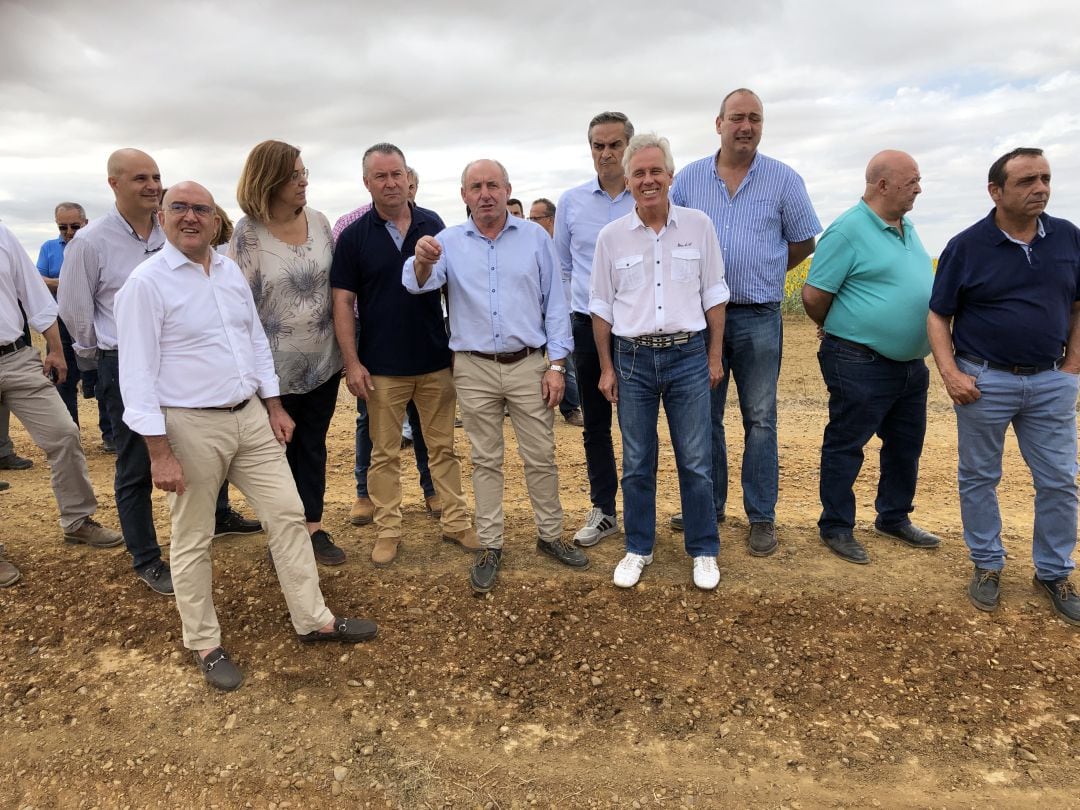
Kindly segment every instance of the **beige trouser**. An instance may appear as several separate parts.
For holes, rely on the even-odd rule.
[[[216,647],[221,643],[220,627],[213,602],[212,585],[211,540],[214,532],[216,497],[225,477],[243,493],[265,528],[272,557],[296,634],[305,634],[321,628],[334,618],[323,601],[311,540],[306,528],[303,509],[283,448],[274,437],[264,405],[255,397],[243,408],[235,412],[200,409],[164,408],[168,441],[184,472],[185,494],[169,494],[172,522],[170,560],[176,603],[182,620],[184,645],[196,651]]]
[[[44,376],[42,363],[37,350],[28,346],[14,353],[0,356],[0,401],[21,421],[33,440],[45,453],[50,467],[52,488],[58,505],[61,525],[65,531],[76,530],[85,519],[96,511],[97,505],[80,440],[80,433],[51,381]]]
[[[368,480],[369,495],[375,507],[374,518],[379,538],[398,538],[402,536],[400,461],[401,427],[407,404],[411,399],[416,406],[429,456],[428,464],[435,489],[442,503],[441,527],[446,531],[457,532],[470,527],[462,485],[460,461],[454,451],[453,426],[456,402],[454,385],[449,368],[432,373],[412,376],[373,376],[367,404],[372,451]]]
[[[503,364],[457,352],[453,375],[461,408],[463,425],[471,443],[477,532],[482,545],[491,548],[501,548],[503,543],[504,439],[504,401],[508,406],[525,472],[526,483],[540,539],[550,541],[560,538],[563,530],[563,513],[559,498],[554,439],[554,411],[546,407],[541,392],[542,379],[548,364],[542,352],[535,352],[517,363]]]

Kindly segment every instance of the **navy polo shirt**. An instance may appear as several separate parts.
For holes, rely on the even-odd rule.
[[[335,247],[330,277],[331,287],[352,291],[357,295],[358,327],[357,349],[360,361],[372,375],[391,376],[411,376],[430,373],[450,367],[451,357],[442,312],[439,290],[417,296],[408,293],[401,282],[404,261],[414,255],[416,242],[423,236],[434,236],[446,227],[436,212],[411,205],[412,222],[399,250],[386,222],[373,207],[343,231]]]
[[[1028,253],[1021,244],[1009,240],[995,222],[993,209],[987,217],[951,239],[940,257],[929,305],[930,310],[944,317],[952,317],[952,337],[955,351],[1002,365],[1048,365],[1062,356],[1068,337],[1072,304],[1080,299],[1080,229],[1068,221],[1042,214],[1040,218],[1045,236],[1035,236]]]

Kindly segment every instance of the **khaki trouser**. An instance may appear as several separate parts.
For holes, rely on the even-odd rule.
[[[400,461],[401,425],[409,399],[415,402],[429,456],[428,464],[436,491],[442,503],[441,527],[453,533],[470,527],[462,485],[460,461],[454,451],[453,427],[456,401],[454,385],[449,368],[432,373],[412,376],[372,376],[374,389],[370,391],[367,402],[372,453],[368,477],[369,495],[375,507],[374,520],[380,538],[398,538],[402,537]]]
[[[548,542],[562,537],[563,513],[559,498],[554,439],[554,411],[546,407],[542,397],[541,383],[548,364],[542,352],[535,352],[517,363],[503,364],[457,352],[453,375],[461,408],[463,425],[471,443],[477,532],[482,545],[491,548],[501,548],[503,543],[504,437],[504,401],[508,406],[525,472],[526,483],[540,539]]]
[[[242,492],[266,530],[268,543],[296,634],[304,634],[317,630],[333,619],[320,590],[318,573],[299,495],[282,448],[274,437],[264,405],[255,397],[237,412],[202,409],[164,408],[168,441],[183,470],[185,489],[184,495],[169,494],[172,522],[170,563],[177,607],[181,617],[185,647],[196,650],[212,649],[221,643],[220,627],[213,602],[210,547],[215,525],[215,502],[225,477]]]
[[[22,423],[35,443],[45,452],[51,470],[51,484],[59,509],[61,526],[66,531],[77,529],[85,519],[96,511],[97,505],[80,440],[80,433],[51,381],[44,376],[42,362],[36,349],[27,346],[11,354],[0,356],[0,400]]]

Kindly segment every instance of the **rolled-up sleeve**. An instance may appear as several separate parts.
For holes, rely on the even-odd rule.
[[[610,226],[606,226],[598,236],[594,253],[591,277],[591,283],[589,307],[590,313],[599,316],[610,324],[614,322],[613,309],[615,293],[612,269],[613,259],[610,248],[610,240],[605,233]]]
[[[4,228],[2,250],[9,258],[18,299],[22,304],[28,323],[34,330],[43,333],[57,321],[57,307],[44,281],[29,257],[10,231]]]
[[[120,388],[124,406],[123,421],[136,433],[146,436],[159,436],[167,434],[157,389],[157,383],[160,366],[160,349],[161,327],[164,315],[163,303],[152,285],[142,282],[138,276],[132,276],[124,285],[115,297],[115,310],[119,344],[125,348],[119,355]]]
[[[703,230],[703,235],[701,240],[703,265],[701,275],[701,293],[703,309],[707,311],[715,306],[726,303],[730,297],[730,292],[726,282],[724,265],[719,242],[714,230],[709,222]]]

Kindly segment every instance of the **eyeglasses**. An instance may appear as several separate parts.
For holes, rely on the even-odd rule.
[[[169,204],[168,208],[171,213],[179,216],[183,216],[190,210],[200,219],[207,219],[215,214],[215,209],[211,206],[203,204],[191,204],[180,202],[174,202]]]
[[[82,224],[73,224],[69,225],[65,224],[58,224],[58,230],[62,232],[70,231],[75,232],[79,230],[82,226]]]
[[[306,180],[309,176],[309,170],[306,168],[300,171],[293,171],[290,176],[290,182],[296,182],[302,178]]]
[[[545,214],[546,215],[533,216],[529,216],[528,219],[533,222],[538,222],[546,219],[553,218],[553,215],[549,215]]]

